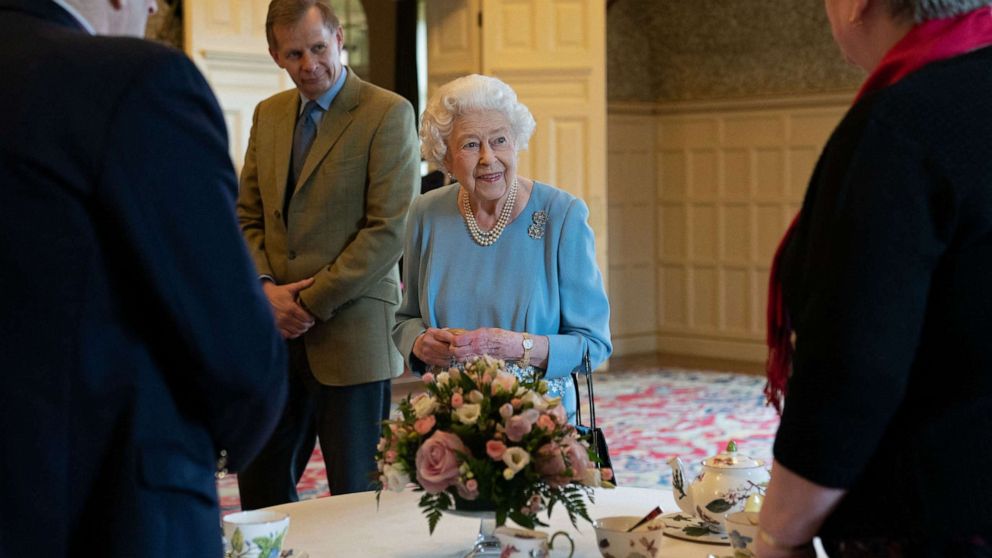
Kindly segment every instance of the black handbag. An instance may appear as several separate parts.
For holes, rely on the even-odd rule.
[[[588,441],[591,448],[594,448],[599,459],[598,468],[609,468],[615,472],[609,452],[607,442],[601,428],[596,426],[596,419],[592,371],[588,351],[586,351],[583,357],[581,373],[586,378],[589,416],[589,425],[583,425],[581,413],[581,397],[578,378],[579,372],[572,372],[573,385],[576,395],[576,428],[580,435]],[[610,482],[614,485],[618,485],[615,474]]]

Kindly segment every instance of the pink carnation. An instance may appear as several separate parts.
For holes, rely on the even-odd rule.
[[[497,461],[501,460],[503,455],[506,450],[506,445],[497,440],[489,440],[486,444],[486,451],[488,456],[492,459]]]
[[[414,429],[415,431],[422,436],[425,435],[433,429],[436,423],[436,419],[434,415],[428,415],[428,416],[415,420]]]
[[[459,458],[457,454],[471,455],[469,451],[457,435],[442,431],[436,431],[430,438],[426,439],[418,450],[416,456],[416,477],[419,484],[429,493],[439,493],[457,482],[459,475]]]

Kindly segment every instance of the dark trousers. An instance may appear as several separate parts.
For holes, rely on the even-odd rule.
[[[301,478],[319,437],[325,463],[330,493],[334,495],[371,490],[376,466],[374,459],[382,422],[389,416],[391,391],[390,381],[386,380],[348,386],[325,386],[316,381],[310,369],[302,339],[289,341],[289,392],[286,407],[273,435],[255,460],[237,475],[242,509],[246,510],[298,501],[297,484]]]

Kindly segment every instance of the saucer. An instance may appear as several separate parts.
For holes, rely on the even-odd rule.
[[[660,517],[664,524],[663,533],[670,537],[693,542],[721,545],[730,545],[729,536],[718,527],[705,523],[699,519],[680,512],[661,515]]]

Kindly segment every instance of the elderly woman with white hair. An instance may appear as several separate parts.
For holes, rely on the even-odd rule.
[[[579,369],[587,352],[593,367],[606,359],[612,351],[609,329],[609,305],[595,257],[593,233],[587,222],[589,213],[585,202],[563,191],[517,174],[518,152],[526,147],[535,126],[534,118],[508,85],[493,77],[470,75],[441,86],[429,102],[420,126],[423,157],[449,174],[454,183],[419,197],[410,208],[404,256],[405,293],[392,337],[413,371],[418,373],[485,354],[504,360],[516,375],[542,375],[548,382],[550,395],[562,397],[569,416],[573,416],[576,404],[570,373]]]

